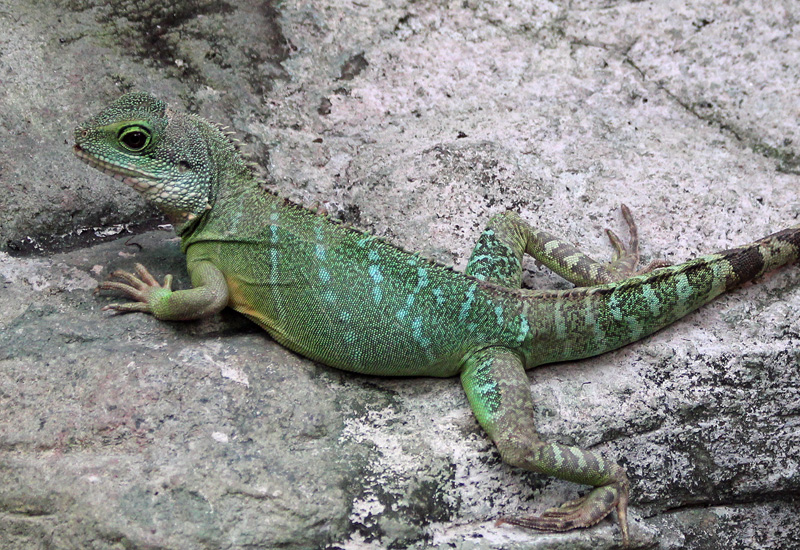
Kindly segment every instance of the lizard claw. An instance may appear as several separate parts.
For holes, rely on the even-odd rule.
[[[645,267],[637,272],[637,274],[645,274],[664,267],[668,267],[674,264],[666,260],[656,259],[649,264]]]
[[[131,302],[127,303],[114,303],[106,305],[101,308],[102,311],[114,311],[118,313],[141,312],[149,313],[150,311],[148,304],[141,302]]]

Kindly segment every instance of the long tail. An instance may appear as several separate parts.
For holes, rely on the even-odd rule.
[[[529,292],[523,294],[523,313],[537,329],[528,336],[524,351],[529,367],[550,362],[576,359],[600,354],[620,347],[644,337],[668,325],[727,291],[774,269],[796,261],[800,258],[800,224],[768,236],[748,245],[701,257],[682,264],[663,268],[615,283],[556,292]]]

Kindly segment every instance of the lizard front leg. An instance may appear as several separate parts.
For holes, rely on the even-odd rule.
[[[616,508],[624,545],[629,543],[627,512],[629,482],[622,467],[592,451],[555,443],[547,443],[540,440],[533,423],[533,406],[528,381],[520,357],[510,349],[494,347],[479,351],[468,358],[461,373],[462,384],[478,421],[495,443],[504,461],[515,466],[567,480],[594,486],[593,490],[585,496],[548,510],[539,516],[520,518],[502,518],[498,521],[544,531],[566,531],[595,525]]]
[[[172,291],[172,275],[165,276],[164,285],[160,285],[157,281],[142,264],[135,264],[136,275],[120,270],[114,271],[110,277],[123,281],[105,281],[98,286],[100,290],[117,290],[136,301],[122,304],[115,303],[107,305],[102,309],[123,312],[146,312],[161,320],[192,320],[209,316],[222,310],[228,304],[228,288],[223,273],[209,261],[191,263],[189,269],[193,285],[192,289]]]

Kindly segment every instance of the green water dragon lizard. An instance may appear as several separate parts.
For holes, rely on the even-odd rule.
[[[453,271],[265,191],[226,134],[203,118],[174,111],[148,93],[128,93],[76,129],[74,151],[81,160],[136,189],[173,219],[186,259],[193,288],[173,291],[169,274],[162,285],[140,264],[134,274],[117,270],[99,288],[120,292],[135,301],[106,306],[118,312],[147,312],[161,320],[189,320],[210,316],[229,306],[264,328],[276,341],[301,355],[340,369],[373,375],[459,377],[476,418],[496,445],[503,460],[512,465],[594,487],[587,495],[533,517],[499,519],[503,522],[543,531],[562,531],[593,526],[615,509],[625,545],[629,543],[627,512],[630,483],[622,467],[594,451],[540,440],[533,423],[533,405],[526,370],[545,363],[574,360],[601,354],[640,339],[673,322],[726,291],[782,265],[796,261],[800,252],[800,224],[746,245],[679,264],[637,271],[638,239],[629,209],[621,208],[632,237],[626,247],[614,233],[608,232],[616,254],[609,264],[598,263],[568,243],[530,226],[512,211],[495,215],[479,238],[464,273]],[[523,254],[527,253],[576,286],[562,291],[521,289]]]

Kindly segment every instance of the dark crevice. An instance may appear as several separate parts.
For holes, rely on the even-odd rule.
[[[790,150],[770,145],[760,138],[756,137],[750,130],[744,129],[730,123],[723,117],[712,113],[706,114],[702,113],[700,109],[713,109],[713,104],[709,101],[701,101],[689,103],[679,97],[660,82],[657,86],[670,98],[692,115],[708,124],[717,126],[720,131],[730,133],[735,139],[751,149],[755,153],[779,162],[776,167],[777,172],[800,175],[800,158],[797,154]],[[628,63],[636,68],[635,64],[627,58]],[[644,73],[639,71],[644,77]]]
[[[96,21],[108,30],[107,36],[127,55],[146,65],[154,65],[183,80],[193,90],[208,84],[209,71],[202,63],[207,62],[227,71],[237,71],[252,87],[252,92],[260,96],[271,90],[274,80],[289,78],[281,64],[296,49],[284,35],[279,22],[280,13],[274,1],[262,3],[257,11],[263,19],[263,28],[251,43],[240,44],[234,34],[218,31],[213,26],[197,23],[204,17],[227,19],[239,8],[235,3],[222,0],[191,0],[165,3],[158,0],[122,0],[118,2],[100,2],[96,0],[75,0],[64,2],[66,8],[75,11],[96,10]],[[201,62],[182,51],[182,45],[192,39],[207,43],[207,49]],[[132,85],[121,83],[123,90]]]
[[[76,228],[66,234],[29,236],[19,240],[10,240],[6,242],[6,252],[13,257],[25,257],[48,256],[55,253],[63,253],[118,239],[122,237],[130,237],[158,229],[168,223],[163,216],[157,216],[140,221],[108,226],[99,226]]]
[[[797,491],[790,490],[767,493],[762,495],[749,495],[745,498],[708,501],[701,501],[681,504],[667,508],[646,517],[653,517],[661,515],[668,515],[696,509],[711,509],[721,507],[740,507],[773,504],[777,502],[784,502],[788,504],[796,503],[800,500]]]
[[[30,518],[43,518],[53,516],[56,514],[51,511],[40,508],[34,507],[30,507],[28,508],[22,508],[18,509],[4,510],[3,512],[12,516],[18,516]]]
[[[728,133],[755,153],[777,161],[776,171],[788,174],[800,175],[800,155],[787,148],[771,145],[748,130],[731,123],[723,117],[712,112],[704,113],[703,109],[713,109],[714,105],[711,101],[704,101],[688,102],[677,95],[661,82],[654,82],[648,78],[646,71],[639,67],[629,53],[636,42],[636,39],[623,47],[579,38],[572,38],[569,43],[576,46],[595,47],[622,56],[623,61],[637,72],[643,82],[652,82],[672,100],[698,119],[718,127],[720,131]]]

